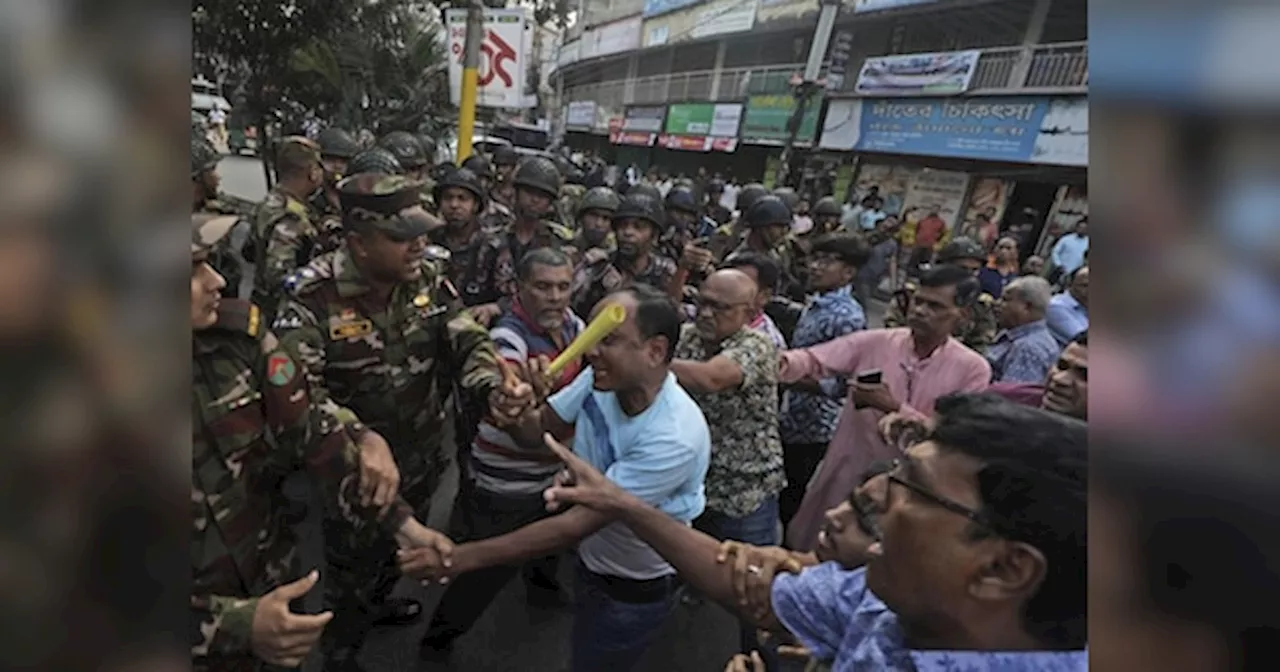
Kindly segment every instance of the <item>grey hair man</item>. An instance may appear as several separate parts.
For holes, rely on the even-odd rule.
[[[1042,382],[1057,360],[1062,348],[1050,333],[1045,321],[1045,314],[1053,289],[1045,279],[1034,276],[1025,276],[1008,283],[996,305],[997,321],[1001,330],[986,355],[992,369],[994,383]]]

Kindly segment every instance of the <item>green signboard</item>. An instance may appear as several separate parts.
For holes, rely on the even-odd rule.
[[[782,95],[763,95],[750,97],[747,104],[740,135],[744,142],[758,144],[784,144],[787,138],[787,124],[795,108],[795,100],[790,94]],[[808,102],[796,139],[800,144],[812,144],[816,136],[818,119],[822,103],[821,97]]]
[[[674,104],[669,106],[665,128],[665,133],[679,135],[711,135],[711,127],[714,117],[714,104]]]

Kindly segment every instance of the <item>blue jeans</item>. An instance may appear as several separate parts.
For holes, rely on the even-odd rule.
[[[721,541],[730,540],[743,542],[757,546],[775,546],[780,544],[779,500],[777,495],[772,495],[763,501],[757,509],[745,516],[736,518],[714,511],[708,510],[693,523],[695,528]],[[759,650],[770,670],[778,669],[769,650],[760,644],[756,636],[756,625],[740,619],[740,644],[741,652],[748,653],[753,650]]]
[[[572,632],[572,672],[627,672],[636,666],[647,649],[658,636],[665,621],[679,603],[680,585],[675,577],[671,577],[669,587],[661,591],[653,601],[641,603],[622,602],[611,597],[600,584],[600,578],[592,573],[579,561],[576,566],[574,595],[575,615]]]

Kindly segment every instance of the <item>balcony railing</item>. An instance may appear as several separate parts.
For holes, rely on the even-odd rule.
[[[723,69],[718,72],[709,70],[665,74],[637,78],[630,81],[616,80],[573,87],[565,91],[565,100],[594,100],[602,107],[692,101],[719,101],[740,100],[750,95],[789,93],[791,77],[804,69],[804,63]],[[1034,91],[1068,93],[1085,92],[1088,81],[1088,61],[1087,42],[984,49],[971,81],[970,92],[984,94]],[[843,90],[852,92],[861,64],[850,63]]]

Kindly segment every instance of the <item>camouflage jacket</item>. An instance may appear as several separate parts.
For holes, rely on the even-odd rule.
[[[589,246],[582,234],[582,230],[577,230],[572,245],[575,251],[574,260],[575,265],[582,264],[592,264],[606,258],[616,250],[616,239],[612,231],[607,235],[603,243],[598,246]]]
[[[580,264],[575,273],[571,291],[571,309],[579,315],[589,316],[593,307],[611,291],[627,284],[636,283],[648,284],[666,293],[677,270],[676,263],[667,257],[654,253],[650,255],[648,264],[642,273],[634,275],[618,263],[617,255],[614,253],[591,264]]]
[[[805,247],[789,234],[781,243],[768,251],[769,256],[779,265],[780,277],[777,293],[794,301],[804,302],[808,275]],[[745,240],[727,256],[752,250]]]
[[[356,418],[387,439],[401,473],[401,491],[412,505],[424,503],[451,456],[443,454],[441,440],[447,400],[456,383],[471,404],[486,405],[489,392],[502,382],[494,347],[486,330],[463,311],[455,289],[434,262],[424,260],[419,278],[396,286],[385,306],[379,303],[344,246],[296,271],[286,282],[289,291],[273,327],[304,366],[317,401],[341,418]]]
[[[504,231],[512,225],[515,219],[514,214],[508,207],[490,198],[485,209],[479,216],[482,229],[492,232]]]
[[[544,220],[537,229],[533,238],[527,243],[522,243],[518,240],[513,225],[497,234],[499,249],[494,273],[496,287],[503,296],[513,296],[517,288],[515,267],[522,256],[531,250],[543,247],[557,247],[572,258],[577,254],[573,244],[574,237],[571,231],[556,223]]]
[[[683,254],[685,245],[695,239],[691,231],[674,226],[670,226],[659,238],[657,252],[674,260],[679,260]]]
[[[322,244],[320,230],[313,221],[313,214],[307,205],[277,188],[268,195],[257,211],[252,232],[255,269],[252,297],[254,301],[270,320],[283,295],[283,281],[293,270],[306,264],[319,254]]]
[[[558,201],[558,210],[560,217],[560,222],[567,227],[571,227],[576,223],[575,214],[586,191],[585,186],[574,184],[567,184],[562,187]]]
[[[332,202],[325,190],[321,189],[316,192],[309,201],[310,209],[316,220],[316,227],[319,232],[319,242],[316,246],[316,252],[314,256],[334,251],[341,244],[343,237],[342,217],[340,207]]]
[[[326,490],[326,508],[357,526],[366,527],[378,512],[358,506],[358,449],[350,435],[364,430],[355,422],[345,427],[336,417],[312,404],[304,376],[274,335],[264,328],[259,311],[246,301],[223,300],[217,325],[193,334],[192,571],[193,658],[198,669],[253,668],[249,634],[258,596],[299,577],[294,562],[295,540],[282,515],[286,508],[278,484],[285,475],[304,466]],[[383,522],[388,530],[398,528],[412,512],[401,499]]]
[[[953,335],[968,347],[985,356],[987,348],[993,343],[998,330],[994,309],[995,301],[990,294],[982,293],[974,304],[971,318],[959,325]],[[913,281],[909,281],[895,293],[884,319],[884,327],[890,328],[907,326],[906,316],[911,298],[917,286]]]
[[[454,287],[458,289],[464,306],[470,307],[495,302],[503,297],[496,284],[496,260],[501,247],[498,236],[478,226],[468,240],[462,244],[452,242],[447,238],[448,229],[442,229],[432,235],[433,242],[446,248],[451,253],[448,265],[448,275]]]
[[[433,179],[429,177],[422,177],[423,185],[420,190],[422,207],[428,212],[434,214],[438,213],[434,193],[437,182]]]

